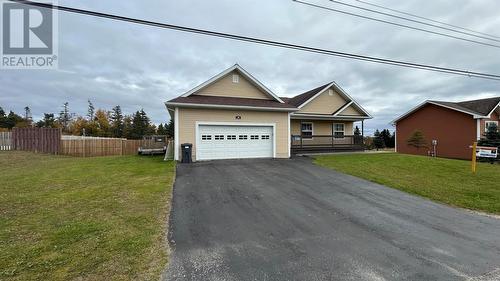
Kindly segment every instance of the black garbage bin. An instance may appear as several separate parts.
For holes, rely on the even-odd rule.
[[[185,144],[181,144],[182,158],[181,163],[192,163],[192,144],[190,143],[183,143]]]

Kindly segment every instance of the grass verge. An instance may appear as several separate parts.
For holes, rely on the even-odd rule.
[[[166,220],[170,206],[171,190],[174,177],[175,166],[174,162],[164,162],[161,157],[118,156],[114,157],[77,158],[19,152],[0,152],[1,177],[0,192],[0,280],[148,280],[157,279],[168,260],[168,252],[166,240]]]
[[[493,165],[485,163],[478,163],[477,173],[472,175],[469,161],[425,157],[392,153],[385,154],[355,154],[318,156],[314,160],[316,164],[365,179],[397,189],[451,205],[500,215],[500,165]]]

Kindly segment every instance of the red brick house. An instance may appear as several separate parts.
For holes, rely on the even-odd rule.
[[[439,157],[463,159],[470,159],[472,151],[469,146],[475,141],[479,140],[487,130],[488,125],[495,123],[498,127],[500,119],[500,97],[484,99],[459,102],[453,102],[435,101],[429,100],[422,103],[399,117],[392,122],[396,128],[396,151],[400,153],[427,155],[433,151],[432,141],[436,140],[436,155]],[[427,148],[418,148],[408,145],[407,140],[417,130],[422,132],[427,143]]]

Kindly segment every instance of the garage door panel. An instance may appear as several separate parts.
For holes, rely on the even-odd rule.
[[[200,160],[223,159],[252,158],[267,158],[273,157],[273,126],[245,126],[199,125],[199,136],[196,159]]]

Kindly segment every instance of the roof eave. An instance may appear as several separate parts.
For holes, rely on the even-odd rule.
[[[362,120],[372,119],[374,117],[368,116],[352,116],[332,115],[322,115],[314,114],[298,113],[296,112],[291,114],[291,118],[293,119],[310,118],[318,118],[329,119],[333,120],[337,119],[353,120],[357,119]]]
[[[195,108],[199,108],[222,109],[242,109],[258,111],[270,111],[291,112],[297,111],[300,109],[296,108],[288,108],[266,107],[250,106],[230,105],[208,104],[185,103],[171,102],[167,102],[165,103],[168,109],[170,107],[176,108],[174,107]]]

